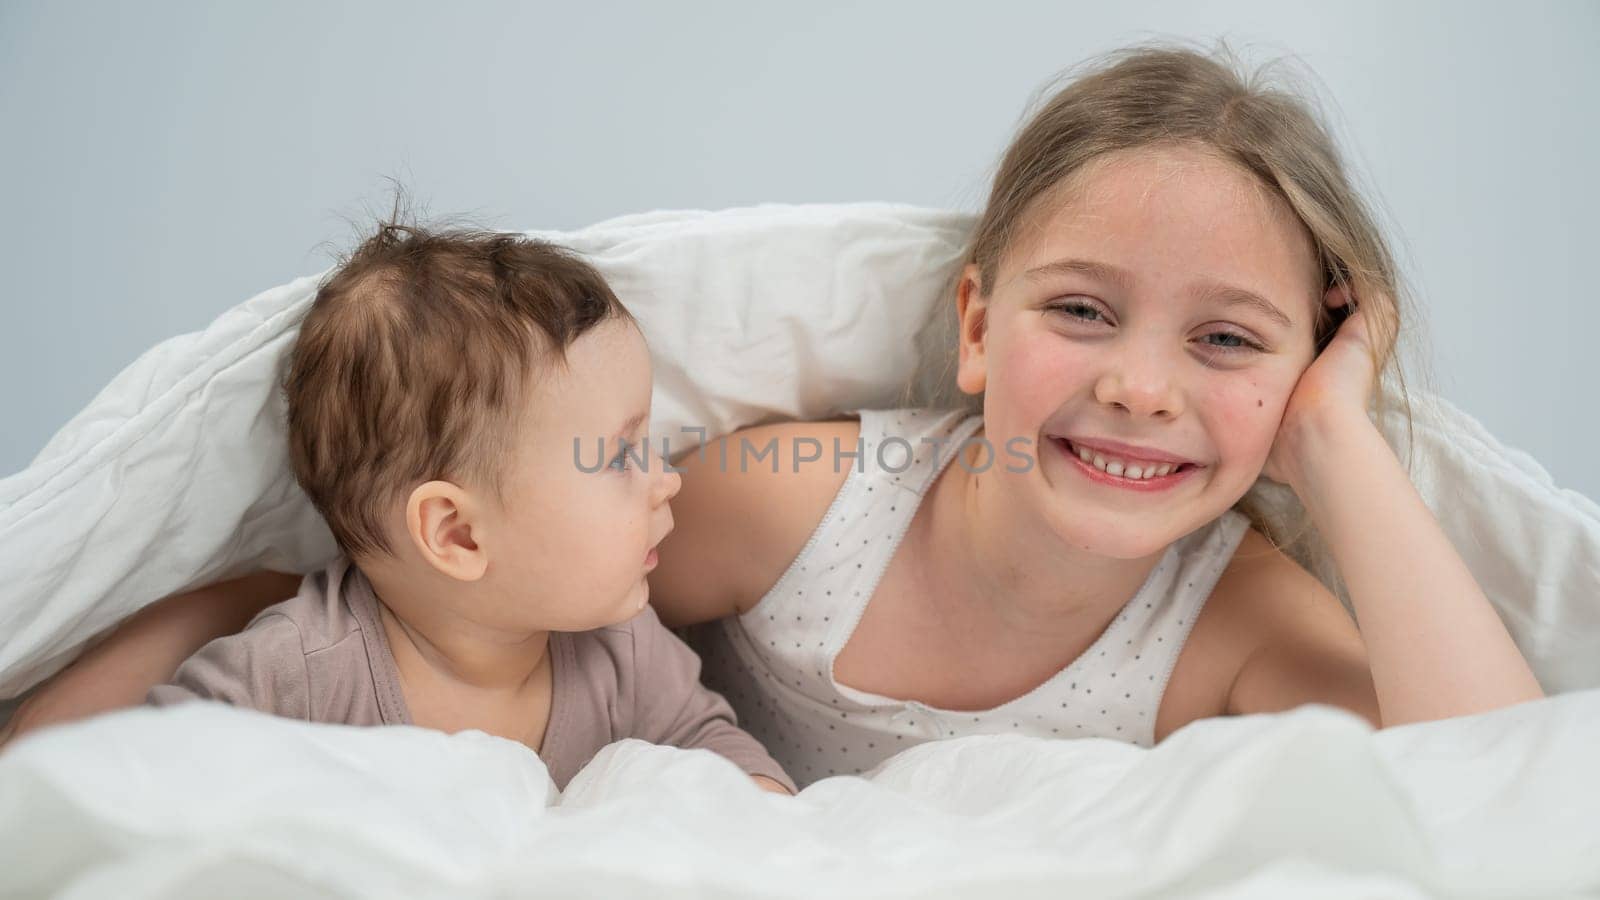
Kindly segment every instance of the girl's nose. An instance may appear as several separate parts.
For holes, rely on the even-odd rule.
[[[1183,411],[1182,393],[1175,380],[1170,363],[1157,353],[1130,348],[1111,363],[1095,384],[1095,397],[1102,404],[1122,409],[1137,417],[1174,418]]]

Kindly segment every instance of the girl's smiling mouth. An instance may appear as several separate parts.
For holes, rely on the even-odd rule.
[[[1186,480],[1190,474],[1205,467],[1181,457],[1148,448],[1137,448],[1109,441],[1072,440],[1058,436],[1049,436],[1049,442],[1061,452],[1067,461],[1093,481],[1111,486],[1132,490],[1153,492],[1169,489]]]

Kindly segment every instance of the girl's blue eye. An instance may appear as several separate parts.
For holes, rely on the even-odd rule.
[[[623,471],[627,470],[629,453],[632,447],[630,442],[624,440],[619,442],[619,453],[608,463],[608,467],[617,471]]]
[[[1208,334],[1201,338],[1202,344],[1209,348],[1231,354],[1266,351],[1264,346],[1242,334],[1230,331],[1221,331]],[[1068,300],[1054,303],[1046,307],[1046,311],[1060,313],[1071,319],[1085,323],[1099,323],[1110,324],[1104,312],[1097,306],[1087,302],[1075,300]]]
[[[1255,351],[1259,352],[1265,349],[1261,345],[1239,334],[1231,332],[1214,332],[1204,336],[1203,341],[1210,338],[1217,338],[1226,339],[1229,343],[1206,343],[1206,346],[1213,348],[1231,352]]]
[[[1103,321],[1104,317],[1098,308],[1090,304],[1078,301],[1069,301],[1049,306],[1049,310],[1065,313],[1068,317],[1088,322]]]

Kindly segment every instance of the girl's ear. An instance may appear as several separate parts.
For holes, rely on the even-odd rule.
[[[443,481],[430,481],[419,486],[410,494],[406,507],[406,523],[407,535],[423,559],[443,574],[461,581],[477,581],[486,573],[488,560],[486,550],[480,542],[486,524],[478,505],[470,494],[455,484]]]
[[[985,347],[988,301],[981,295],[979,266],[969,263],[964,269],[956,288],[959,358],[957,374],[957,386],[966,394],[975,395],[984,391],[986,383],[986,364]]]
[[[1320,354],[1332,340],[1342,324],[1354,310],[1356,306],[1349,284],[1337,284],[1328,288],[1323,295],[1323,304],[1327,312],[1326,320],[1319,316],[1320,325],[1315,340],[1315,354]]]

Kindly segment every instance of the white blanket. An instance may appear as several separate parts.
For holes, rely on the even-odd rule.
[[[474,732],[450,736],[415,728],[364,729],[311,725],[208,704],[128,712],[40,734],[0,757],[0,891],[84,897],[708,896],[736,898],[829,896],[1134,897],[1165,895],[1280,898],[1571,897],[1600,892],[1600,779],[1592,755],[1600,740],[1600,692],[1590,690],[1475,718],[1373,732],[1362,720],[1331,708],[1195,723],[1150,751],[1107,740],[1050,741],[1009,736],[967,738],[914,747],[866,778],[840,777],[817,782],[793,800],[760,792],[730,763],[710,754],[625,741],[607,748],[558,796],[537,756],[518,744]]]
[[[64,892],[83,897],[482,894],[800,896],[823,894],[1357,896],[1559,896],[1600,891],[1600,786],[1593,762],[1600,724],[1600,511],[1440,399],[1419,397],[1413,477],[1549,690],[1567,695],[1489,716],[1375,733],[1332,709],[1194,724],[1152,751],[1106,742],[969,739],[916,748],[868,779],[828,779],[792,801],[760,794],[718,757],[626,743],[608,750],[556,801],[536,755],[483,735],[317,727],[212,707],[133,711],[39,735],[0,756],[0,894]],[[306,572],[333,553],[330,537],[286,471],[277,371],[317,283],[306,277],[240,304],[203,332],[163,342],[123,372],[21,473],[0,482],[0,697],[14,696],[67,663],[92,637],[163,594],[257,567]],[[702,425],[713,435],[764,419],[896,403],[918,357],[916,335],[932,309],[943,309],[969,220],[950,213],[871,205],[647,214],[552,237],[587,253],[642,322],[657,362],[656,435]],[[1379,423],[1397,444],[1405,432],[1393,417]]]

